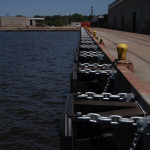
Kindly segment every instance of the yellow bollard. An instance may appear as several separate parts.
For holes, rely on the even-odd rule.
[[[96,31],[93,31],[93,35],[95,38],[96,34]]]
[[[87,28],[88,33],[89,32],[89,28]]]
[[[118,56],[118,60],[126,60],[126,55],[128,47],[126,44],[122,43],[120,44],[118,44],[117,47]]]
[[[100,39],[100,44],[104,46],[105,46],[103,39]]]
[[[100,44],[104,43],[103,42],[103,39],[100,39]]]

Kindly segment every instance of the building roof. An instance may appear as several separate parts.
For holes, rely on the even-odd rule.
[[[100,20],[98,19],[102,19],[105,18],[106,15],[97,15],[99,16],[95,16],[91,21],[92,22],[96,22]]]
[[[46,20],[43,18],[30,18],[30,20]]]
[[[126,0],[117,0],[115,1],[109,5],[109,9],[123,2],[124,1]]]

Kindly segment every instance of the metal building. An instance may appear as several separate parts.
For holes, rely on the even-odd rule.
[[[91,21],[91,26],[94,27],[99,27],[104,28],[108,27],[108,15],[101,15],[94,17]]]
[[[125,30],[131,31],[146,32],[150,32],[150,0],[116,0],[111,4],[109,5],[108,12],[108,27],[111,28]]]
[[[44,18],[37,18],[23,17],[0,17],[0,27],[25,27],[36,26],[36,21],[39,20],[44,20]]]

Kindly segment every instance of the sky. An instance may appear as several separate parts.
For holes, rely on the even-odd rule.
[[[0,16],[14,16],[19,15],[31,17],[38,15],[44,16],[48,15],[52,16],[53,15],[71,15],[75,13],[77,13],[85,15],[90,15],[91,13],[91,8],[93,5],[93,14],[95,15],[106,14],[108,11],[108,5],[112,3],[115,0],[0,0]]]

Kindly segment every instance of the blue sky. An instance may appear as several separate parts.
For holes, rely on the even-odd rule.
[[[85,15],[89,15],[90,13],[91,6],[93,6],[94,10],[94,15],[102,14],[107,13],[108,9],[108,4],[112,3],[115,0],[0,0],[0,16],[6,16],[6,14],[10,16],[14,16],[19,15],[27,16],[31,17],[37,14],[38,15],[71,15],[75,13],[79,13]]]

